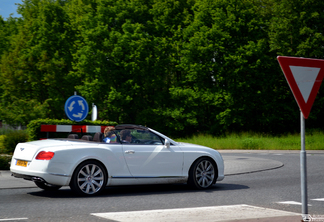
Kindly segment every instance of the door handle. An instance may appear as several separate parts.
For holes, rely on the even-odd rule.
[[[127,154],[134,154],[136,152],[133,150],[128,150],[124,152]]]

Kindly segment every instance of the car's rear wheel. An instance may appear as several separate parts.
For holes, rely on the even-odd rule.
[[[102,192],[105,188],[107,181],[107,174],[104,166],[100,163],[96,161],[90,160],[91,161],[86,161],[80,164],[75,170],[71,179],[70,186],[73,191],[78,194],[81,195],[87,196],[96,195]]]
[[[211,187],[215,182],[217,178],[217,168],[215,164],[211,159],[206,157],[202,157],[194,162],[189,171],[189,175],[188,184],[197,189],[206,189]]]
[[[42,182],[35,182],[36,185],[40,188],[46,191],[55,191],[61,188],[62,186],[53,185]]]

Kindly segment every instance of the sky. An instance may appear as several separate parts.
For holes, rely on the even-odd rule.
[[[22,3],[22,0],[0,0],[0,15],[6,20],[9,16],[12,12],[13,13],[12,17],[20,17],[20,16],[16,11],[18,6],[14,4],[17,3]]]

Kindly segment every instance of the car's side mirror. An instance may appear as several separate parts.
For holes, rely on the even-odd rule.
[[[170,148],[170,141],[166,139],[165,140],[165,144],[164,144],[166,148]]]

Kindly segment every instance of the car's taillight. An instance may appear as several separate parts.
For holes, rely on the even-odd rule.
[[[54,152],[41,151],[41,153],[40,151],[36,157],[37,160],[51,160],[54,156]]]

